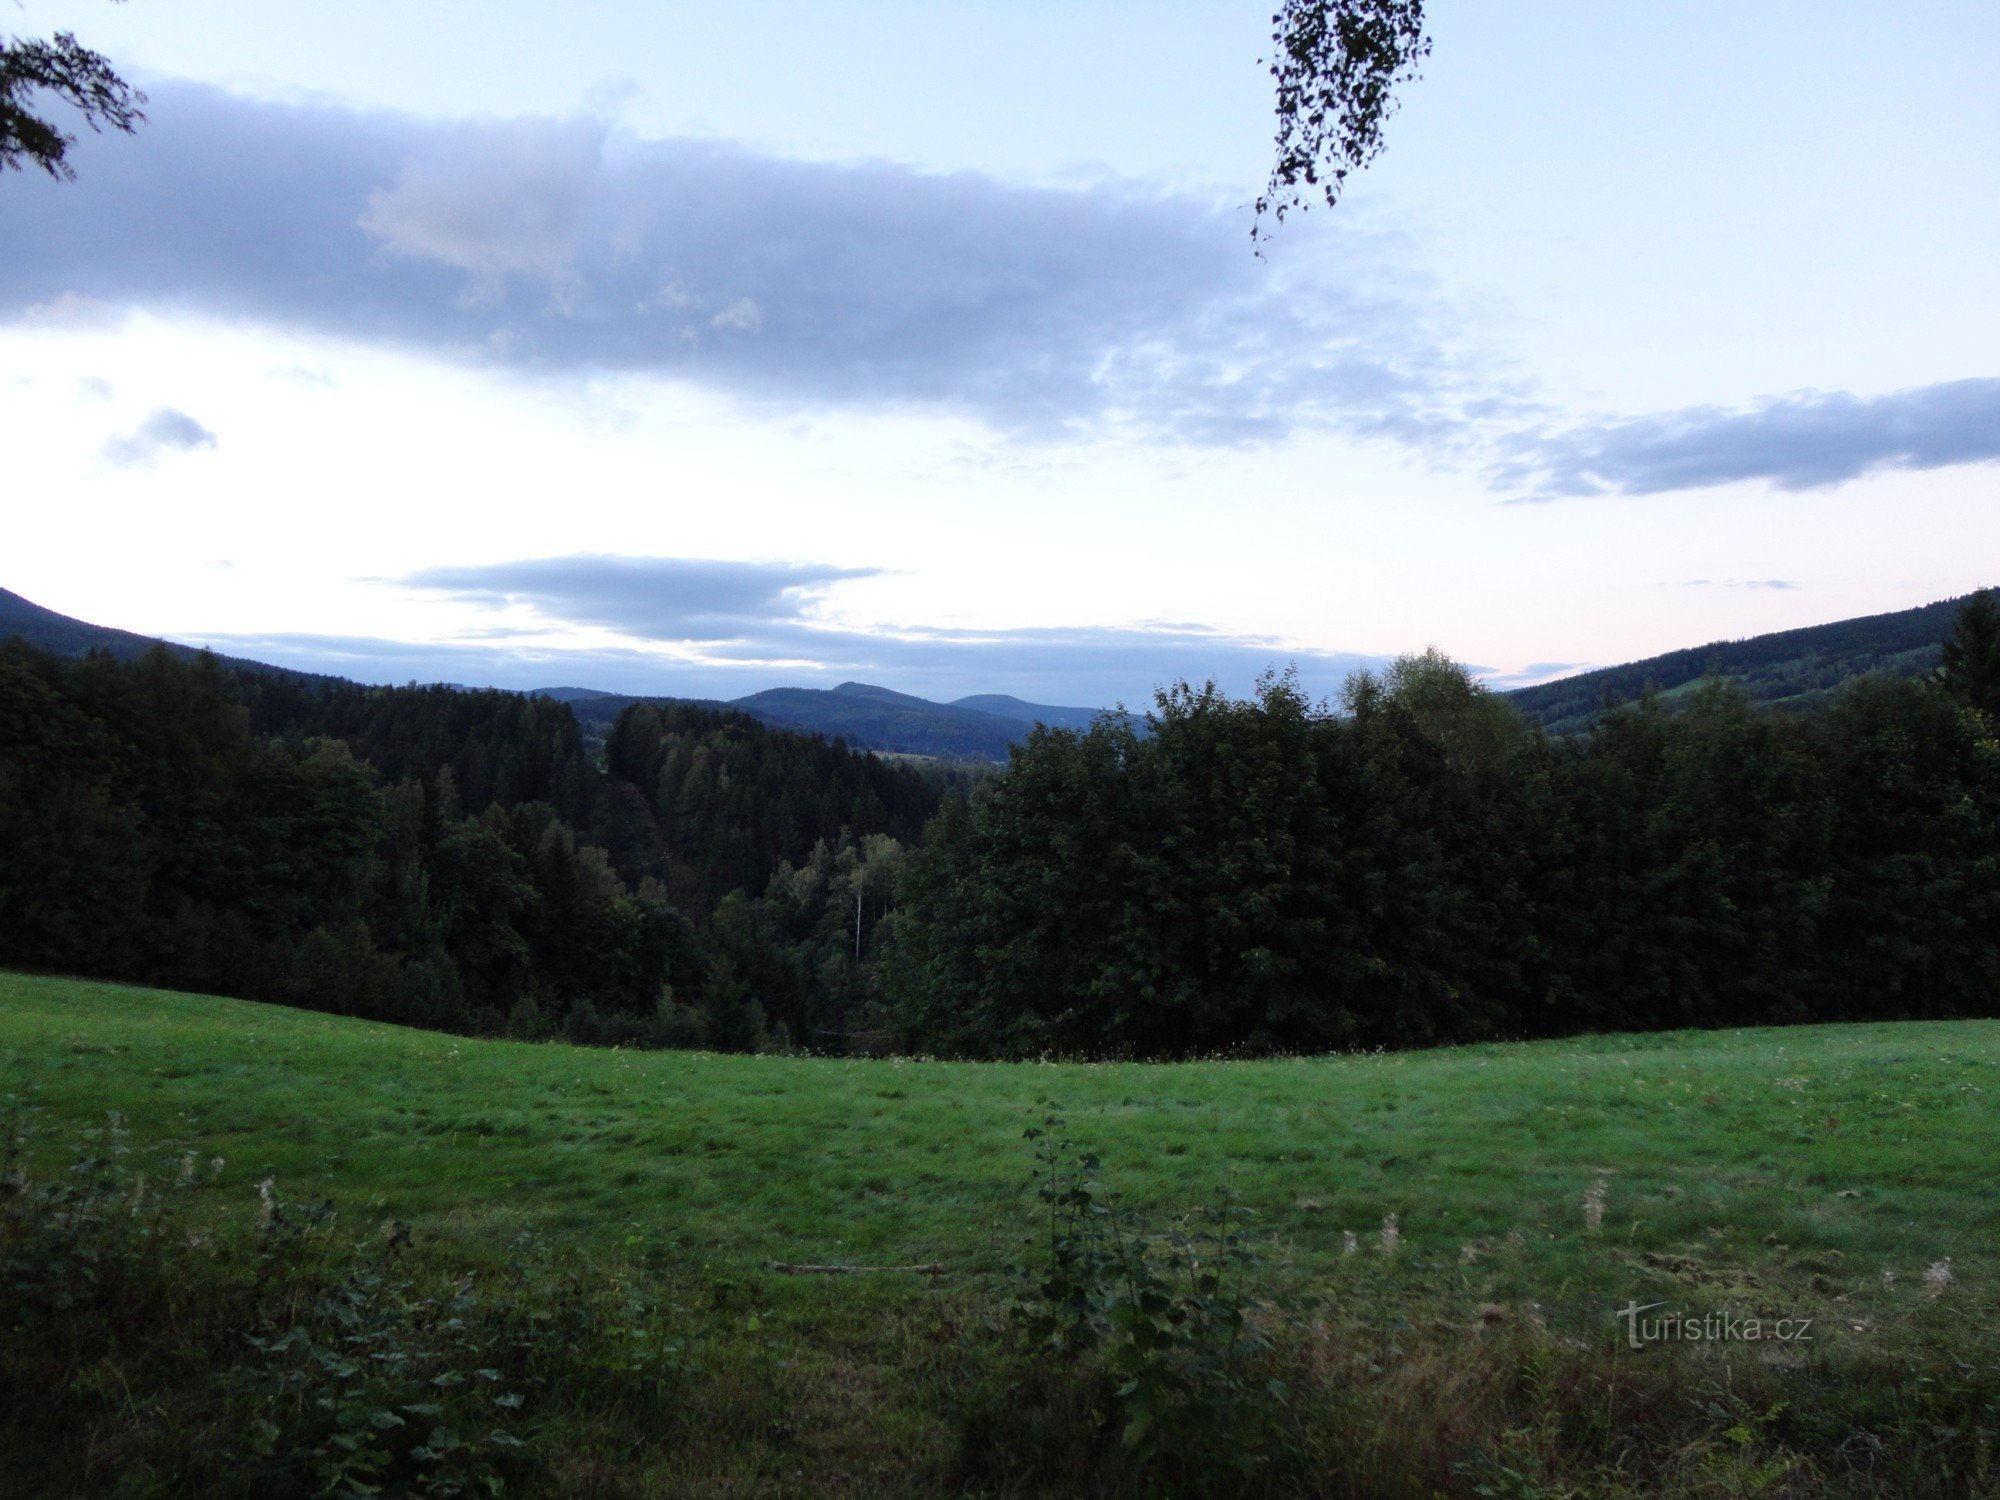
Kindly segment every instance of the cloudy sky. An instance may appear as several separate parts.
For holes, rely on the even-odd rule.
[[[992,690],[1060,703],[1144,702],[1161,679],[1214,677],[1234,691],[1288,660],[1321,692],[1359,663],[1434,644],[1504,680],[1920,603],[2000,581],[2000,12],[1986,0],[1432,1],[1433,59],[1389,131],[1389,150],[1335,211],[1291,219],[1257,258],[1247,209],[1270,165],[1265,5],[1125,3],[548,4],[26,0],[9,23],[28,35],[70,28],[148,90],[150,123],[135,137],[83,138],[73,184],[0,176],[0,586],[89,620],[365,679],[581,685],[714,695],[857,678],[937,697]]]

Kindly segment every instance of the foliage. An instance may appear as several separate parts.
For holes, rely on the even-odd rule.
[[[129,134],[144,120],[145,95],[128,87],[104,56],[80,45],[70,32],[57,32],[51,39],[0,37],[0,172],[21,169],[25,159],[59,181],[75,179],[66,155],[77,139],[43,114],[38,96],[45,94],[80,114],[94,132],[106,127]]]
[[[1816,717],[1765,715],[1727,685],[1704,685],[1671,714],[1653,699],[1611,713],[1588,739],[1547,740],[1449,660],[1431,652],[1351,682],[1340,714],[1307,703],[1289,679],[1267,679],[1250,702],[1184,686],[1160,695],[1147,738],[1118,723],[1033,735],[1008,770],[938,820],[909,864],[884,979],[910,1045],[968,1056],[1189,1056],[1427,1043],[1580,1031],[1992,1013],[2000,987],[2000,759],[1981,720],[1922,682],[1860,679]]]
[[[205,656],[62,661],[14,644],[0,658],[0,961],[199,989],[450,1030],[623,1045],[864,1052],[910,1048],[977,1057],[1176,1057],[1410,1045],[1583,1030],[1990,1013],[2000,980],[2000,759],[1976,698],[1977,608],[1945,681],[1856,680],[1813,716],[1760,714],[1742,692],[1711,682],[1613,710],[1588,737],[1547,738],[1435,651],[1353,679],[1337,712],[1273,675],[1246,701],[1180,683],[1144,723],[1106,714],[1085,730],[1036,728],[1005,771],[950,796],[919,771],[694,704],[627,703],[596,753],[566,704],[526,695],[243,675]]]
[[[229,670],[213,658],[152,650],[127,662],[99,654],[72,663],[11,642],[0,656],[0,960],[227,993],[425,1026],[636,1045],[759,1045],[789,1035],[837,1050],[872,998],[875,933],[892,904],[889,872],[938,799],[918,773],[732,715],[674,706],[631,705],[612,732],[609,769],[595,765],[568,706],[543,697],[434,687],[389,688]]]
[[[1580,673],[1534,687],[1513,690],[1503,695],[1529,722],[1559,736],[1587,733],[1610,708],[1655,694],[1669,707],[1680,703],[1706,680],[1723,679],[1739,687],[1757,704],[1797,711],[1822,709],[1854,678],[1871,673],[1917,678],[1933,675],[1940,656],[1939,638],[1949,632],[1964,599],[1949,599],[1911,609],[1688,648],[1635,662]]]
[[[1383,149],[1382,126],[1395,107],[1394,89],[1418,77],[1417,67],[1432,47],[1424,28],[1424,0],[1285,0],[1273,19],[1275,56],[1268,69],[1276,83],[1276,157],[1269,183],[1256,202],[1255,239],[1268,212],[1278,224],[1292,208],[1305,209],[1312,196],[1334,206],[1350,172],[1365,168]]]
[[[141,1164],[118,1117],[87,1132],[66,1172],[38,1179],[23,1166],[25,1109],[15,1109],[0,1214],[0,1277],[8,1310],[0,1325],[0,1427],[10,1452],[32,1455],[42,1472],[15,1473],[49,1494],[144,1486],[207,1494],[495,1494],[532,1463],[517,1429],[526,1403],[584,1362],[599,1331],[570,1317],[543,1273],[525,1264],[511,1289],[491,1294],[471,1274],[405,1265],[411,1230],[398,1222],[354,1240],[340,1233],[333,1204],[281,1202],[268,1179],[257,1187],[254,1219],[242,1212],[243,1190],[230,1191],[225,1161],[188,1150],[153,1167]]]
[[[1940,678],[1949,692],[1991,720],[2000,720],[2000,614],[1990,590],[1971,596],[1961,607],[1941,650]]]
[[[1286,1386],[1275,1378],[1259,1378],[1260,1360],[1272,1350],[1269,1334],[1253,1319],[1245,1279],[1258,1263],[1242,1228],[1249,1213],[1229,1190],[1221,1190],[1191,1228],[1168,1236],[1148,1236],[1097,1179],[1098,1159],[1075,1151],[1062,1117],[1051,1115],[1025,1133],[1035,1143],[1037,1195],[1046,1208],[1046,1261],[1023,1270],[1034,1291],[1015,1302],[1014,1316],[1038,1346],[1065,1359],[1096,1358],[1110,1377],[1122,1448],[1167,1493],[1211,1493],[1249,1488],[1263,1480],[1284,1439]]]

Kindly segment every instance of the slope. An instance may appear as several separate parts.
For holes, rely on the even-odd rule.
[[[1526,718],[1556,734],[1584,730],[1609,703],[1631,701],[1652,690],[1669,699],[1708,677],[1738,683],[1758,703],[1781,708],[1806,708],[1829,697],[1844,681],[1874,671],[1912,677],[1932,671],[1939,662],[1939,646],[1968,595],[1909,609],[1730,641],[1717,641],[1504,694]]]

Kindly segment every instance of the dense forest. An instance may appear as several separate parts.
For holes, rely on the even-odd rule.
[[[945,779],[813,738],[768,730],[742,714],[677,705],[630,704],[611,731],[606,768],[592,761],[566,704],[516,693],[429,687],[383,688],[242,671],[158,649],[124,663],[104,653],[70,662],[13,642],[0,647],[0,963],[170,985],[435,1027],[612,1042],[781,1047],[802,1032],[840,1039],[859,1000],[896,861],[936,807]]]
[[[1962,607],[1930,678],[1861,677],[1813,713],[1769,714],[1726,682],[1610,710],[1587,735],[1550,736],[1436,653],[1352,680],[1338,709],[1309,703],[1291,678],[1269,677],[1249,701],[1183,684],[1161,695],[1147,724],[1107,715],[1088,728],[1037,728],[993,776],[922,769],[768,726],[731,709],[633,700],[591,741],[568,704],[541,696],[274,676],[167,653],[63,660],[16,642],[0,648],[0,963],[225,993],[432,1027],[593,1042],[835,1051],[893,1047],[972,1056],[1195,1056],[1683,1026],[1994,1013],[2000,1006],[2000,657],[1990,596]]]
[[[1625,664],[1588,671],[1506,694],[1526,719],[1557,735],[1587,730],[1607,708],[1653,693],[1670,706],[1709,681],[1723,680],[1739,686],[1757,704],[1791,710],[1823,708],[1849,680],[1871,673],[1905,677],[1932,676],[1939,664],[1940,640],[1968,599],[1960,597],[1904,610],[1688,648]]]

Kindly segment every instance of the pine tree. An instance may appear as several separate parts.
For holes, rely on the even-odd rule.
[[[1991,591],[1982,591],[1968,599],[1955,618],[1952,634],[1943,642],[1940,678],[1947,691],[1992,719],[2000,716],[2000,611],[1996,609]]]

